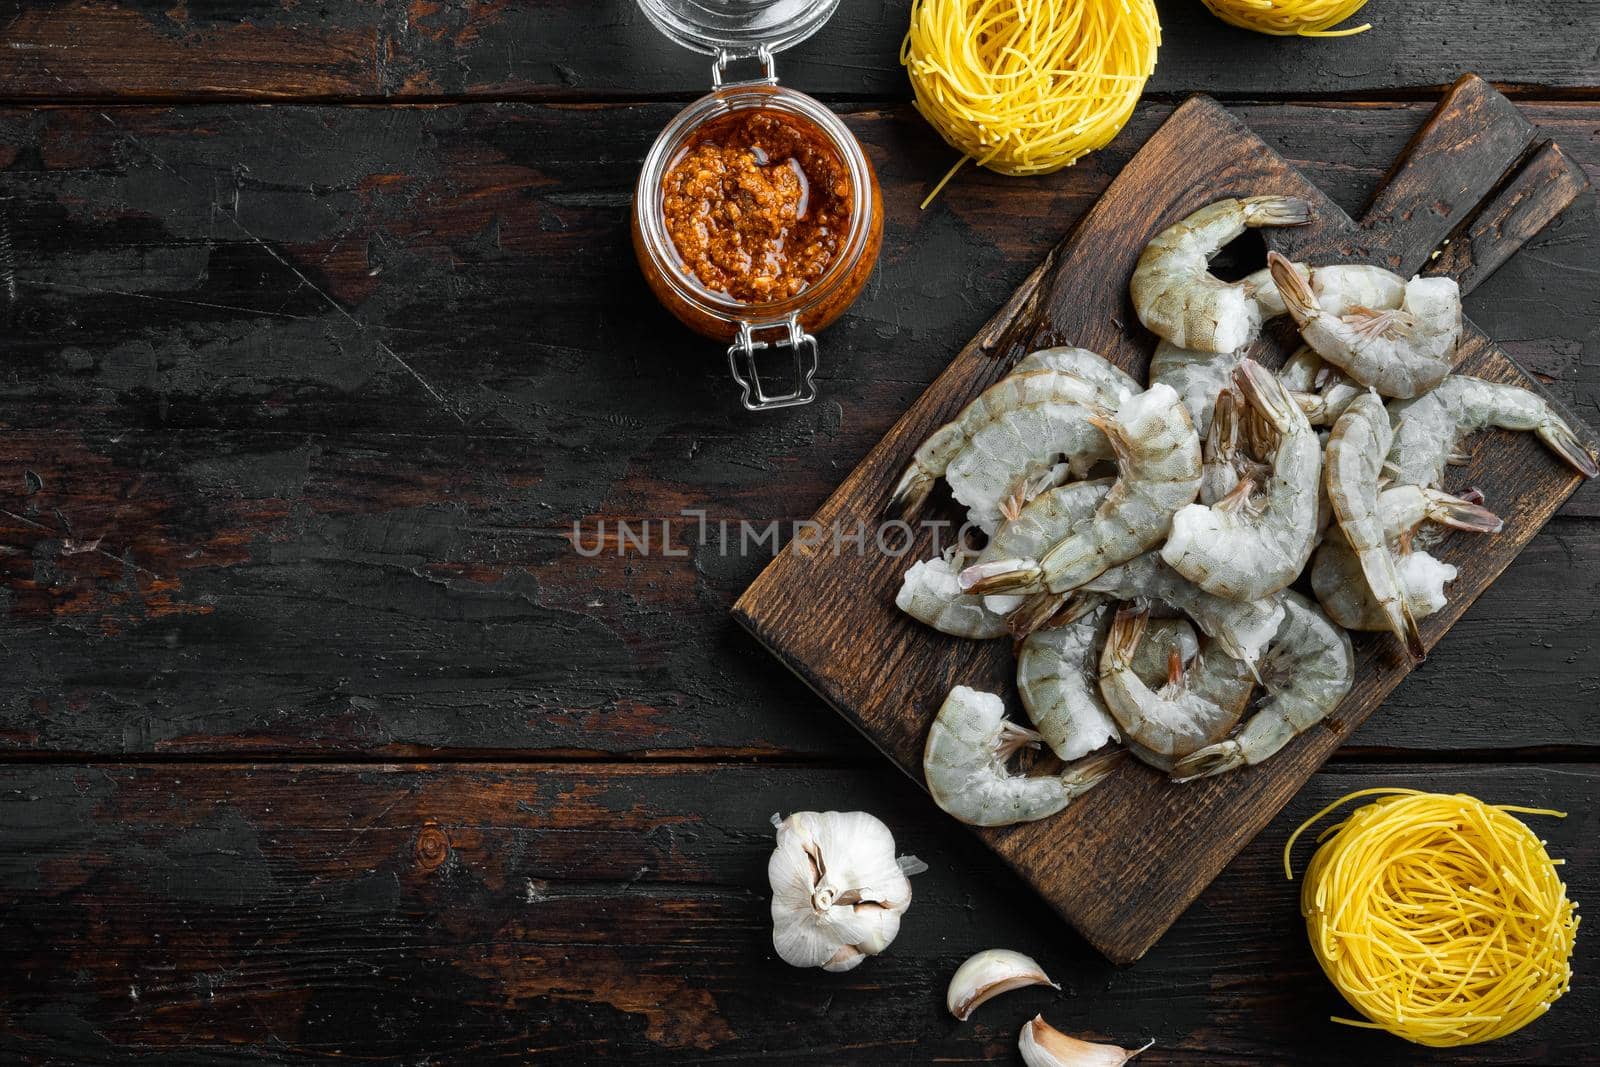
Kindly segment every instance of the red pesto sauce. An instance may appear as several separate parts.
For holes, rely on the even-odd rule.
[[[766,303],[794,297],[824,274],[837,257],[848,230],[852,207],[846,166],[817,129],[784,113],[748,107],[717,117],[701,126],[668,170],[663,181],[663,212],[666,228],[680,258],[681,269],[707,289],[744,303]]]

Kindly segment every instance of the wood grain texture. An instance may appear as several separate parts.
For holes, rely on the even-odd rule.
[[[687,754],[870,760],[870,750],[726,620],[726,608],[770,559],[770,547],[726,554],[695,543],[692,521],[674,527],[679,557],[575,553],[570,535],[704,507],[713,519],[793,522],[807,518],[1099,194],[1171,108],[1147,105],[1112,149],[1037,182],[963,173],[925,213],[915,207],[940,169],[940,150],[907,109],[847,108],[880,173],[891,213],[883,260],[866,296],[823,339],[822,399],[814,408],[759,421],[736,412],[724,364],[650,303],[626,245],[627,202],[639,159],[674,107],[291,108],[203,107],[0,111],[0,214],[11,242],[6,373],[0,379],[0,523],[13,687],[0,698],[0,745],[18,752]],[[1599,493],[1586,486],[1434,655],[1355,740],[1360,746],[1417,752],[1600,746],[1593,678],[1570,676],[1594,650]],[[1600,414],[1599,291],[1583,282],[1600,246],[1590,193],[1469,300],[1471,314],[1585,419]],[[1270,106],[1237,113],[1347,211],[1356,213],[1429,111],[1426,106]],[[1595,106],[1551,105],[1523,109],[1591,175],[1600,175]],[[1510,676],[1539,713],[1493,698]]]
[[[1275,852],[1293,822],[1349,788],[1381,784],[1433,786],[1585,813],[1542,826],[1581,901],[1595,898],[1600,692],[1591,666],[1600,614],[1600,492],[1582,489],[1330,764],[1234,862],[1136,969],[1105,964],[972,837],[958,832],[726,616],[771,549],[724,555],[676,530],[683,556],[575,553],[570,535],[704,507],[712,519],[803,520],[1026,277],[1189,90],[1301,104],[1244,103],[1239,117],[1353,216],[1430,109],[1408,100],[1472,67],[1518,93],[1597,100],[1596,0],[1372,4],[1377,31],[1346,43],[1269,40],[1221,26],[1194,0],[1159,0],[1168,36],[1151,93],[1115,144],[1058,176],[1019,182],[967,168],[926,213],[915,208],[952,157],[909,108],[896,50],[905,4],[849,0],[823,34],[779,61],[786,82],[829,98],[868,147],[891,209],[882,263],[867,294],[823,340],[823,400],[812,409],[756,420],[734,410],[721,361],[653,305],[626,246],[627,203],[644,149],[706,78],[705,63],[662,42],[629,1],[164,3],[49,0],[0,13],[0,103],[0,175],[0,635],[10,684],[0,694],[0,1062],[35,1064],[630,1062],[992,1062],[1012,1057],[1017,1023],[1037,1010],[1070,1032],[1159,1043],[1141,1063],[1593,1063],[1595,971],[1580,944],[1578,987],[1553,1013],[1509,1042],[1435,1054],[1325,1021],[1343,1008],[1312,962]],[[792,971],[767,949],[767,812],[829,806],[871,809],[932,865],[892,952],[846,977]],[[1591,422],[1600,411],[1600,290],[1588,283],[1600,246],[1593,196],[1587,194],[1481,285],[1470,314]],[[1065,990],[1014,992],[962,1025],[943,1014],[943,984],[962,957],[997,944],[1037,954]],[[1456,231],[1435,269],[1478,278],[1563,195],[1529,182]],[[1600,104],[1544,102],[1521,110],[1591,178],[1600,172]],[[427,107],[249,106],[265,100],[421,102]],[[378,766],[374,754],[460,761]]]
[[[708,63],[660,36],[631,0],[548,0],[527,6],[495,0],[336,0],[312,6],[285,1],[254,5],[58,0],[21,8],[3,25],[9,49],[0,54],[0,95],[14,100],[272,98],[327,97],[390,100],[504,96],[582,99],[697,95],[709,85]],[[1591,92],[1600,86],[1600,60],[1587,42],[1600,18],[1597,0],[1537,0],[1511,5],[1488,0],[1421,0],[1360,12],[1374,30],[1349,40],[1326,41],[1274,38],[1228,27],[1192,0],[1159,0],[1165,40],[1149,91],[1156,93],[1285,94],[1325,95],[1442,88],[1465,69],[1476,69],[1499,84],[1545,92]],[[896,58],[907,20],[906,4],[889,0],[852,0],[813,38],[779,59],[784,81],[808,92],[907,100],[910,88]]]
[[[1312,203],[1314,221],[1308,227],[1262,233],[1267,246],[1312,263],[1373,258],[1409,275],[1504,181],[1532,143],[1532,128],[1481,81],[1468,77],[1456,86],[1413,140],[1373,203],[1374,216],[1359,226],[1216,103],[1199,97],[1180,108],[1129,164],[1053,255],[1053,265],[1017,320],[995,320],[969,344],[814,517],[825,531],[874,523],[914,448],[1027,351],[1052,344],[1077,344],[1101,353],[1141,377],[1155,340],[1138,328],[1126,299],[1126,278],[1151,235],[1218,197],[1273,193],[1300,196]],[[1357,684],[1333,715],[1264,765],[1179,787],[1148,767],[1126,764],[1060,816],[1028,824],[976,832],[1098,949],[1119,963],[1140,958],[1226,863],[1407,674],[1411,662],[1388,636],[1356,635]],[[917,781],[927,727],[952,684],[1010,693],[1015,664],[1006,642],[961,642],[914,623],[892,606],[905,562],[891,555],[806,551],[791,544],[736,602],[734,616]],[[1497,438],[1479,443],[1459,485],[1479,485],[1508,523],[1504,534],[1466,546],[1457,537],[1440,554],[1460,570],[1447,607],[1421,625],[1430,649],[1576,487],[1578,479],[1532,441]],[[1538,387],[1469,322],[1457,360],[1462,372]],[[1281,360],[1290,347],[1283,338],[1267,338],[1260,358]],[[915,559],[929,555],[930,532],[922,528]]]
[[[0,1058],[11,1064],[403,1062],[573,1062],[606,1056],[636,1062],[1008,1062],[1020,1023],[1039,1011],[1061,1029],[1132,1043],[1155,1038],[1150,1065],[1297,1063],[1570,1064],[1593,1062],[1593,1019],[1600,1010],[1600,970],[1580,937],[1572,992],[1525,1032],[1482,1047],[1429,1051],[1327,1021],[1347,1010],[1316,967],[1298,911],[1298,884],[1284,881],[1279,852],[1292,827],[1325,803],[1355,788],[1397,785],[1468,791],[1494,801],[1570,808],[1568,820],[1530,820],[1566,865],[1570,894],[1585,905],[1600,897],[1600,765],[1337,767],[1316,775],[1137,969],[1114,969],[1069,933],[971,838],[927,816],[922,795],[899,777],[810,768],[477,765],[315,766],[246,765],[0,767]],[[832,807],[872,811],[891,825],[898,847],[928,861],[899,936],[886,953],[844,976],[788,968],[771,951],[766,862],[772,843],[770,812]],[[943,1010],[943,983],[967,954],[998,945],[1029,951],[1064,988],[1010,992],[959,1024]]]

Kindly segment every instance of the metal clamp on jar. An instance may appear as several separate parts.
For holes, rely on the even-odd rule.
[[[692,330],[730,344],[726,355],[746,409],[763,410],[803,405],[814,400],[818,350],[814,334],[838,318],[862,291],[879,254],[882,231],[881,199],[875,174],[859,143],[837,116],[814,98],[778,84],[773,54],[807,38],[824,24],[839,0],[638,0],[644,12],[670,39],[713,57],[712,92],[684,108],[657,138],[646,158],[634,194],[632,225],[635,250],[648,283],[662,304]],[[783,350],[792,358],[792,385],[775,389],[758,371],[758,353]],[[731,72],[748,69],[750,76],[736,81]]]

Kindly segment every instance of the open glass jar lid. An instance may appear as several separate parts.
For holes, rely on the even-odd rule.
[[[838,5],[838,0],[639,0],[641,9],[663,33],[676,43],[688,49],[712,55],[725,52],[731,57],[755,55],[764,46],[769,53],[776,53],[810,37],[827,21]]]
[[[728,343],[727,359],[748,410],[797,406],[814,400],[818,345],[813,335],[842,314],[865,286],[881,245],[882,209],[876,177],[859,143],[833,112],[806,94],[778,85],[773,54],[814,34],[836,7],[836,0],[641,0],[640,7],[669,38],[688,48],[713,56],[712,91],[680,112],[656,140],[645,160],[633,199],[633,239],[642,271],[656,296],[680,321],[704,335]],[[789,350],[793,370],[781,389],[762,382],[756,353]]]

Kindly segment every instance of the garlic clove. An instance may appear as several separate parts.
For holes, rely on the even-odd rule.
[[[1059,985],[1050,980],[1036,961],[1020,952],[1000,949],[983,950],[967,959],[952,976],[947,992],[947,1008],[958,1020],[966,1021],[977,1007],[993,997],[1007,991],[1032,985],[1048,985],[1059,990]]]
[[[892,908],[875,902],[862,901],[846,906],[835,905],[819,922],[822,927],[827,930],[842,944],[853,945],[868,954],[879,954],[892,942],[899,931],[902,913]]]
[[[1152,1046],[1153,1040],[1139,1049],[1130,1051],[1114,1045],[1091,1043],[1067,1035],[1050,1026],[1037,1014],[1034,1019],[1024,1024],[1019,1035],[1019,1051],[1026,1067],[1119,1067]]]
[[[842,973],[853,969],[867,958],[867,954],[854,946],[846,944],[841,946],[832,957],[821,965],[824,970],[833,973]]]

